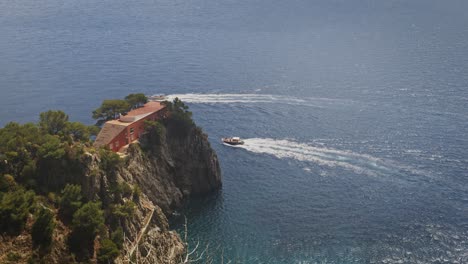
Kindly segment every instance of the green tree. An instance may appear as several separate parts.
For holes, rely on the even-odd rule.
[[[37,154],[39,158],[46,159],[55,159],[57,160],[62,158],[65,154],[65,150],[61,140],[56,136],[48,135],[43,136],[44,141],[38,149]]]
[[[112,183],[110,188],[110,192],[119,197],[128,197],[131,195],[133,191],[131,186],[125,182],[120,183],[116,182],[117,183]]]
[[[90,126],[88,128],[88,132],[89,130],[90,135],[95,136],[97,136],[98,135],[100,131],[100,127],[95,125]]]
[[[101,242],[101,246],[99,250],[97,255],[98,263],[103,264],[109,264],[114,263],[114,259],[119,255],[119,250],[117,246],[112,240],[108,239],[103,239]]]
[[[142,106],[148,102],[148,98],[142,93],[137,93],[135,94],[130,94],[125,97],[125,101],[130,105],[132,109],[134,109]]]
[[[119,249],[122,249],[123,247],[124,239],[124,235],[122,227],[119,226],[114,232],[112,232],[111,236],[111,240],[116,244]]]
[[[187,118],[191,119],[192,115],[192,114],[188,109],[190,108],[177,97],[171,102],[166,101],[162,103],[167,107],[171,114],[182,115]]]
[[[79,209],[82,203],[82,201],[81,186],[77,185],[69,184],[68,183],[62,191],[62,194],[59,203],[59,213],[66,219],[71,219],[71,218],[75,212]]]
[[[35,156],[39,147],[43,142],[43,135],[37,125],[32,123],[22,125],[12,122],[7,124],[4,128],[0,129],[0,173],[10,174],[16,177],[20,174],[25,166],[30,163]]]
[[[29,212],[33,204],[34,200],[34,192],[30,191],[26,191],[21,188],[17,190],[12,192],[8,192],[3,195],[0,204],[0,232],[15,235],[19,234],[23,229],[25,225]]]
[[[40,247],[43,249],[49,249],[52,242],[52,237],[55,226],[54,218],[54,214],[50,210],[46,208],[41,208],[33,225],[31,232],[33,243],[35,247]]]
[[[196,127],[192,119],[192,112],[188,111],[189,107],[183,103],[180,99],[176,97],[172,102],[165,101],[164,104],[167,108],[169,112],[169,117],[164,120],[165,125],[172,127],[171,131],[174,131],[176,136],[187,136],[189,129]]]
[[[35,187],[35,178],[37,174],[37,168],[35,160],[29,159],[22,169],[18,178],[17,179],[25,185],[29,187]]]
[[[162,122],[156,121],[146,120],[145,123],[146,139],[149,141],[147,142],[149,146],[160,145],[162,143],[166,133],[166,129],[163,124],[160,123]]]
[[[116,217],[125,219],[130,217],[135,212],[136,208],[136,204],[132,201],[127,201],[122,205],[119,204],[112,206],[112,214]]]
[[[101,202],[88,202],[79,209],[74,213],[73,218],[72,225],[74,230],[78,230],[83,232],[88,235],[95,237],[104,225],[104,214],[101,208]]]
[[[104,227],[104,214],[101,208],[101,203],[97,202],[88,202],[75,212],[73,216],[72,225],[72,232],[70,236],[69,241],[70,250],[81,260],[85,260],[92,256],[93,252],[93,243],[96,236]]]
[[[84,123],[76,122],[68,122],[65,129],[66,133],[72,136],[74,140],[79,141],[88,141],[90,138],[90,127],[83,124]]]
[[[124,113],[130,110],[131,106],[128,102],[124,100],[114,99],[112,100],[104,100],[101,105],[100,107],[93,111],[93,113],[92,117],[100,122],[102,122],[118,118],[120,113]]]
[[[121,161],[119,155],[107,149],[102,148],[99,150],[99,154],[101,161],[99,165],[101,169],[102,170],[106,172],[114,172]]]
[[[66,115],[63,111],[57,110],[58,111],[53,110],[49,110],[49,111],[41,113],[40,112],[40,117],[39,126],[45,131],[50,134],[55,135],[63,131],[68,121],[68,115]]]

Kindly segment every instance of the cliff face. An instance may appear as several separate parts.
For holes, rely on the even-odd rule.
[[[180,206],[184,199],[192,195],[200,195],[208,193],[220,188],[221,184],[221,173],[217,157],[215,153],[212,149],[205,135],[198,128],[193,127],[185,134],[181,136],[175,136],[174,128],[168,126],[165,134],[161,136],[161,142],[155,145],[147,146],[147,151],[143,151],[139,145],[135,144],[130,145],[128,152],[128,159],[126,164],[119,173],[127,181],[136,182],[151,201],[161,207],[165,213],[169,214],[174,209]]]
[[[87,174],[82,183],[83,190],[88,199],[99,199],[106,203],[115,199],[109,190],[111,179],[134,186],[139,186],[142,192],[137,204],[137,209],[133,216],[124,223],[124,231],[127,239],[121,256],[117,259],[115,263],[129,263],[129,256],[139,256],[150,261],[147,263],[179,263],[184,254],[184,244],[177,233],[170,231],[167,216],[175,209],[180,206],[185,199],[192,195],[202,195],[213,191],[221,187],[221,174],[217,156],[211,148],[206,135],[202,133],[200,129],[194,126],[183,133],[178,133],[173,126],[167,126],[157,145],[146,142],[130,144],[122,165],[114,172],[96,173],[100,161],[98,155],[89,155]]]

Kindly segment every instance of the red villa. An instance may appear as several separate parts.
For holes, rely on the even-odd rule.
[[[121,115],[119,119],[108,121],[103,126],[94,143],[94,147],[102,147],[107,145],[112,151],[117,152],[130,143],[138,139],[144,132],[144,121],[149,120],[158,120],[165,116],[167,111],[164,105],[159,102],[150,101],[142,107],[132,110],[124,116]]]

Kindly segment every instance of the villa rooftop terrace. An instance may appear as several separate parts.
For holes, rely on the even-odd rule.
[[[166,107],[159,102],[158,102],[151,101],[147,103],[142,107],[129,111],[125,116],[138,116],[151,113],[156,112]]]

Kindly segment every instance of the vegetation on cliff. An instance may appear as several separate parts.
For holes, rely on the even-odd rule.
[[[53,232],[55,228],[55,222],[53,213],[50,209],[46,208],[42,208],[38,210],[36,219],[32,227],[31,232],[32,239],[34,248],[39,248],[45,251],[47,251],[51,245],[52,241]]]
[[[138,168],[145,167],[157,169],[159,165],[150,161],[155,158],[148,154],[144,160],[130,154],[125,160],[106,148],[94,149],[90,137],[98,133],[99,128],[69,121],[69,117],[64,112],[52,110],[40,114],[39,122],[22,124],[11,122],[0,130],[0,263],[11,260],[34,263],[81,262],[95,261],[99,263],[113,263],[116,259],[131,261],[130,256],[123,256],[121,252],[134,252],[133,240],[139,242],[143,236],[138,229],[146,230],[149,222],[155,222],[159,227],[161,234],[154,233],[151,239],[158,237],[173,247],[180,247],[180,238],[169,233],[167,221],[160,211],[153,217],[154,207],[145,194],[153,190],[139,186],[147,177],[161,177],[156,171],[154,175],[136,175],[131,168],[135,161]],[[166,120],[147,122],[147,134],[143,139],[147,146],[156,146],[167,145],[167,132],[171,132],[171,137],[182,137],[195,127],[187,106],[177,99],[172,102],[165,102],[171,113]],[[109,104],[104,101],[102,106],[95,111],[97,117],[103,120],[114,117],[120,109],[114,108],[123,102]],[[126,110],[140,106],[148,100],[140,94],[131,94],[121,101],[125,102]],[[166,180],[174,182],[178,181],[176,175],[170,176]],[[153,242],[159,245],[162,252],[161,242]],[[174,189],[164,191],[170,194]]]
[[[97,120],[97,124],[101,124],[107,120],[111,120],[119,117],[120,114],[123,114],[131,110],[139,107],[143,105],[148,102],[148,98],[142,93],[135,94],[130,94],[126,96],[124,100],[118,99],[104,100],[99,108],[95,109],[92,114],[92,117]]]
[[[49,252],[57,220],[63,222],[71,231],[68,241],[70,252],[70,260],[86,260],[92,256],[95,236],[100,232],[104,232],[103,227],[107,221],[112,223],[114,215],[108,212],[110,205],[105,206],[88,200],[83,197],[80,182],[85,172],[85,163],[86,153],[96,152],[91,145],[90,136],[98,131],[94,126],[90,127],[77,122],[70,122],[67,115],[61,111],[48,111],[40,114],[38,123],[17,124],[13,122],[0,129],[0,232],[2,236],[17,236],[25,232],[30,232],[34,253],[29,261],[38,261]],[[105,149],[97,151],[101,156],[103,170],[115,170],[119,159],[117,155]],[[28,227],[28,219],[32,219],[32,225]],[[115,256],[107,254],[110,258]]]
[[[192,119],[192,112],[189,111],[187,106],[178,98],[174,98],[173,102],[165,101],[162,103],[167,107],[169,114],[169,118],[161,120],[155,121],[145,121],[145,128],[147,135],[144,139],[145,146],[153,147],[158,146],[164,141],[165,136],[167,132],[167,128],[171,129],[175,133],[171,134],[177,137],[187,136],[192,128],[196,128],[195,124]]]

